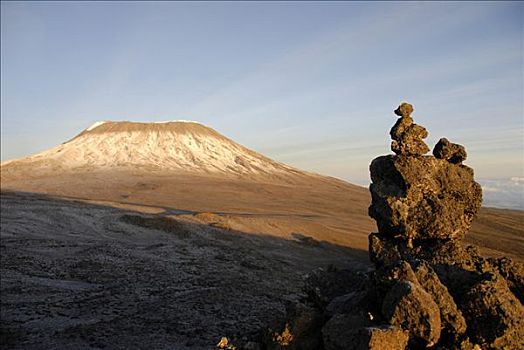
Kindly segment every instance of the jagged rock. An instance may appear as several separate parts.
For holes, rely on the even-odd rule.
[[[308,275],[305,280],[304,285],[304,289],[310,301],[319,308],[325,308],[328,303],[335,298],[353,291],[358,291],[367,281],[367,276],[361,273],[356,273],[350,270],[338,269],[334,267],[330,267],[327,269],[319,268]]]
[[[372,233],[368,236],[369,246],[368,251],[370,259],[377,267],[392,265],[405,258],[405,255],[401,252],[406,250],[407,243],[403,240],[389,239],[378,233]]]
[[[361,328],[371,326],[371,321],[363,315],[337,314],[330,319],[324,326],[322,330],[323,341],[325,350],[353,349],[357,346],[359,337],[358,333]]]
[[[409,336],[408,332],[396,327],[388,326],[382,326],[378,327],[368,327],[360,330],[359,346],[355,350],[404,350],[408,344]]]
[[[459,240],[432,240],[416,241],[414,247],[409,247],[406,240],[400,239],[392,239],[386,235],[378,233],[372,233],[368,236],[369,244],[369,250],[370,260],[378,267],[386,265],[394,265],[401,260],[410,260],[417,259],[427,261],[431,266],[440,265],[438,266],[453,265],[472,271],[476,269],[478,265],[482,263],[483,259],[472,246],[464,247]]]
[[[370,166],[371,176],[373,182],[370,187],[372,198],[372,203],[369,209],[369,215],[377,221],[379,233],[393,237],[400,237],[407,240],[442,239],[461,239],[469,229],[473,219],[480,208],[482,193],[480,185],[473,180],[473,171],[466,166],[453,164],[430,156],[419,157],[411,156],[382,156],[373,160]]]
[[[399,105],[399,106],[394,112],[397,116],[404,117],[410,117],[412,113],[414,110],[413,106],[411,104],[404,102]]]
[[[366,315],[371,312],[366,308],[369,303],[369,299],[367,291],[355,291],[335,298],[327,305],[325,312],[327,316],[331,317],[337,314],[352,314],[354,315],[359,314]]]
[[[433,155],[437,158],[446,160],[451,163],[456,164],[460,164],[467,158],[467,154],[464,146],[457,144],[452,143],[445,138],[441,138],[435,146],[433,150]]]
[[[322,313],[314,307],[301,303],[296,303],[289,306],[287,312],[287,322],[278,331],[270,330],[266,338],[266,346],[267,350],[279,350],[283,349],[292,350],[318,350],[322,341],[321,328],[324,321]]]
[[[361,315],[337,314],[328,321],[322,330],[324,343],[324,349],[329,350],[404,350],[408,342],[408,332],[396,327],[388,326],[390,325],[371,326],[371,321]]]
[[[428,146],[424,143],[423,139],[427,137],[428,134],[425,128],[419,125],[415,124],[410,115],[413,111],[413,106],[407,103],[403,103],[395,110],[395,114],[401,116],[397,121],[390,131],[390,135],[393,140],[391,146],[392,151],[400,155],[422,155],[428,152],[429,150]]]
[[[524,264],[512,261],[511,259],[504,257],[505,258],[492,259],[488,259],[489,263],[496,268],[499,273],[504,277],[510,289],[520,302],[524,304]]]
[[[385,325],[377,327],[369,327],[354,329],[349,329],[343,330],[344,336],[340,338],[340,332],[333,338],[336,342],[331,342],[327,340],[325,348],[327,350],[338,350],[342,349],[347,350],[405,350],[408,343],[408,332],[392,326]]]
[[[375,279],[377,288],[382,291],[388,291],[398,281],[405,281],[420,285],[433,299],[437,305],[440,312],[440,316],[443,330],[448,334],[460,335],[466,331],[466,323],[464,318],[457,306],[453,298],[449,293],[445,285],[442,284],[438,276],[429,265],[428,263],[422,260],[412,260],[411,264],[406,261],[400,261],[394,266],[378,269],[375,273]]]
[[[322,330],[324,342],[324,348],[327,350],[338,350],[342,349],[349,350],[401,350],[406,348],[408,341],[408,332],[396,327],[388,326],[390,325],[371,326],[371,321],[360,315],[337,314],[328,321]]]
[[[426,261],[416,261],[414,264],[414,272],[420,285],[432,296],[440,311],[441,320],[443,328],[449,334],[459,335],[465,333],[466,329],[466,322],[461,312],[458,308],[453,298],[449,293],[447,288],[443,285],[437,275]]]
[[[472,340],[486,347],[497,349],[524,349],[524,307],[508,288],[507,284],[501,276],[496,274],[493,274],[478,283],[465,295],[463,309],[465,315],[468,323],[468,333]]]
[[[399,327],[409,332],[411,342],[424,346],[433,346],[439,340],[441,331],[441,323],[440,314],[438,306],[430,295],[419,285],[415,283],[407,281],[398,281],[385,296],[382,306],[382,312],[389,324]]]

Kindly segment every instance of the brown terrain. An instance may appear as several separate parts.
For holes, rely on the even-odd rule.
[[[376,230],[376,225],[367,214],[371,199],[368,189],[333,178],[316,178],[291,184],[276,184],[197,174],[177,173],[150,174],[119,171],[100,171],[87,173],[62,174],[58,177],[54,176],[2,180],[2,190],[10,190],[40,193],[63,198],[80,200],[114,207],[164,215],[177,210],[199,213],[216,213],[233,228],[248,232],[259,232],[284,238],[291,238],[291,233],[296,231],[320,240],[351,248],[368,251],[368,233]],[[466,238],[467,242],[478,245],[484,254],[490,256],[509,256],[520,261],[524,261],[524,211],[483,207]]]
[[[367,213],[371,200],[369,190],[337,179],[304,172],[273,161],[243,147],[208,128],[194,123],[141,124],[133,123],[104,123],[53,149],[34,156],[1,164],[1,341],[6,348],[21,349],[115,348],[192,349],[211,349],[223,336],[252,349],[262,348],[259,331],[285,319],[287,303],[303,298],[304,276],[315,269],[332,265],[357,271],[367,271],[371,266],[368,255],[368,235],[378,228]],[[464,241],[477,245],[483,255],[495,257],[507,256],[517,261],[524,261],[524,211],[482,208]]]

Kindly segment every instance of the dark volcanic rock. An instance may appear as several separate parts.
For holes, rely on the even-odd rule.
[[[399,328],[391,326],[382,326],[378,327],[367,327],[360,331],[360,335],[359,344],[361,346],[355,349],[359,350],[402,350],[406,348],[409,337],[409,333]]]
[[[445,138],[441,138],[435,146],[433,150],[433,155],[437,158],[446,160],[454,164],[460,164],[467,158],[467,154],[465,149],[463,145],[455,144],[450,142]]]
[[[390,324],[397,326],[409,331],[410,337],[414,343],[426,346],[434,346],[440,337],[441,327],[440,313],[438,306],[430,295],[419,285],[415,283],[406,281],[398,281],[392,288],[385,297],[382,306],[382,312]]]
[[[325,349],[330,350],[404,350],[408,342],[408,332],[396,327],[385,325],[373,327],[360,327],[361,323],[352,316],[346,315],[337,315],[330,320],[323,329]]]
[[[524,265],[514,262],[508,258],[499,258],[497,259],[488,259],[491,265],[496,268],[499,273],[505,278],[509,288],[518,299],[522,303],[524,303]]]
[[[311,302],[319,308],[324,308],[335,298],[356,290],[357,290],[367,282],[367,276],[361,273],[356,273],[352,270],[338,269],[334,267],[330,267],[326,269],[319,268],[308,275],[305,280],[304,290],[308,296],[309,301]]]
[[[465,296],[463,309],[467,319],[469,328],[468,333],[472,339],[483,346],[498,349],[524,349],[524,307],[509,289],[507,284],[501,276],[492,275],[475,285]]]
[[[453,298],[444,284],[442,284],[438,276],[429,265],[428,263],[422,260],[414,260],[411,264],[406,261],[399,261],[396,265],[379,269],[374,274],[374,279],[378,290],[384,294],[398,281],[405,281],[420,285],[433,299],[439,308],[442,325],[442,330],[448,334],[460,335],[466,332],[466,322],[461,312],[458,308]]]
[[[451,295],[450,295],[446,286],[442,284],[438,276],[429,265],[426,261],[416,261],[415,263],[414,272],[417,278],[417,280],[426,292],[427,292],[432,296],[440,311],[441,320],[443,329],[450,334],[463,334],[466,330],[466,322],[462,314]]]
[[[266,346],[267,350],[277,350],[282,349],[295,350],[318,350],[322,341],[321,328],[324,322],[323,315],[317,308],[301,303],[294,303],[289,306],[287,311],[288,321],[276,331],[271,330],[266,337]]]
[[[369,209],[370,216],[377,221],[377,225],[380,233],[394,237],[401,237],[407,240],[442,239],[451,239],[462,238],[469,229],[473,219],[479,210],[482,198],[481,186],[473,180],[473,172],[469,167],[457,165],[429,156],[420,157],[394,156],[383,156],[375,159],[370,165],[371,177],[373,182],[370,187],[372,198],[372,203]]]
[[[367,318],[361,315],[339,314],[334,316],[326,323],[322,329],[324,348],[327,350],[350,349],[357,349],[360,337],[359,332],[362,329],[371,325],[371,321]]]
[[[399,155],[422,155],[428,152],[429,150],[428,146],[424,143],[423,139],[427,137],[428,134],[425,128],[419,125],[415,124],[410,115],[413,111],[413,106],[407,103],[403,103],[395,110],[395,114],[401,116],[397,121],[390,131],[390,135],[392,139],[391,147],[392,151]]]

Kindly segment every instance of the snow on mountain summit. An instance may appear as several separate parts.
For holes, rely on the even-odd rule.
[[[139,122],[128,122],[101,121],[92,125],[71,140],[46,151],[1,165],[4,171],[11,172],[18,168],[33,168],[36,172],[73,171],[77,170],[86,171],[117,168],[152,171],[158,170],[185,171],[209,174],[250,175],[263,175],[282,176],[303,173],[293,168],[265,157],[227,138],[211,128],[193,121]]]

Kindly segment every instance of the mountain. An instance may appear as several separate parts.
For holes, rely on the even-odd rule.
[[[296,176],[313,176],[284,164],[274,161],[231,140],[212,129],[197,122],[185,121],[175,121],[150,123],[105,121],[94,124],[69,141],[43,152],[24,158],[3,163],[2,170],[7,175],[23,171],[40,174],[62,172],[90,171],[108,169],[126,169],[136,171],[172,171],[248,178],[285,179]]]

